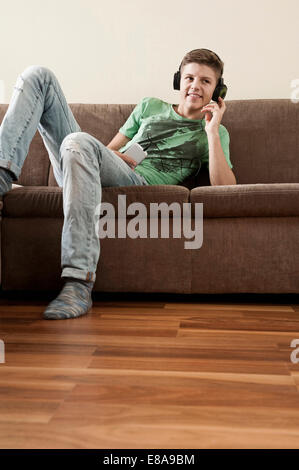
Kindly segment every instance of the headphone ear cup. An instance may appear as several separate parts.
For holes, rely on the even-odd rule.
[[[222,83],[223,84],[218,84],[215,89],[213,94],[212,99],[213,101],[218,102],[218,98],[220,97],[223,99],[224,99],[227,93],[227,87],[226,85]]]
[[[173,86],[175,90],[180,90],[180,71],[177,71],[174,75],[173,82]]]
[[[219,93],[219,96],[223,99],[224,99],[227,93],[227,86],[224,84],[223,84]]]

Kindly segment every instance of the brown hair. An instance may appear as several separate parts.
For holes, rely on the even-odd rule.
[[[224,64],[222,60],[213,52],[206,49],[196,49],[187,53],[184,57],[181,64],[180,69],[181,74],[183,69],[186,64],[191,63],[195,63],[202,64],[210,66],[214,70],[217,80],[217,84],[220,77],[222,76]]]

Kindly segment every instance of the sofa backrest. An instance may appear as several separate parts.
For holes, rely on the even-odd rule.
[[[299,183],[299,104],[287,99],[260,99],[258,100],[236,100],[227,102],[227,108],[222,121],[223,125],[227,127],[230,134],[230,150],[234,173],[239,184],[271,183]]]
[[[239,184],[253,183],[299,182],[299,167],[298,163],[299,153],[299,105],[285,99],[262,99],[258,100],[236,100],[226,101],[227,108],[221,123],[228,129],[230,136],[230,152],[233,169]],[[76,104],[69,105],[82,131],[89,133],[101,141],[104,145],[108,144],[124,123],[134,108],[134,104]],[[17,184],[38,186],[43,185],[57,186],[49,159],[40,134],[37,132],[33,139],[19,179]],[[0,123],[9,105],[0,104]],[[209,184],[205,176],[202,184]]]

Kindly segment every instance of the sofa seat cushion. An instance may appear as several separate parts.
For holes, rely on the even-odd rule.
[[[63,205],[62,188],[58,187],[30,186],[11,189],[3,198],[3,215],[7,217],[27,217],[31,218],[38,217],[45,217],[52,218],[63,217]],[[113,205],[115,209],[115,215],[118,215],[118,195],[126,195],[125,202],[127,208],[131,203],[138,202],[142,202],[146,207],[148,217],[150,214],[149,208],[151,203],[166,203],[169,205],[174,202],[179,203],[181,207],[183,203],[189,202],[189,190],[185,187],[173,185],[151,185],[147,186],[109,187],[103,188],[102,193],[102,201]],[[126,218],[131,218],[135,216],[134,213]]]
[[[299,183],[274,183],[272,184],[259,184],[225,185],[193,188],[190,193],[190,199],[194,214],[194,203],[203,203],[203,216],[211,218],[218,217],[248,217],[299,216]]]

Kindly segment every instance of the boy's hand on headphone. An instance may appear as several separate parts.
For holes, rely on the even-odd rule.
[[[209,104],[205,106],[200,110],[204,113],[205,113],[205,129],[206,133],[211,133],[216,132],[218,133],[220,122],[221,124],[222,117],[226,109],[226,106],[224,101],[220,96],[218,99],[218,103],[214,102]]]

